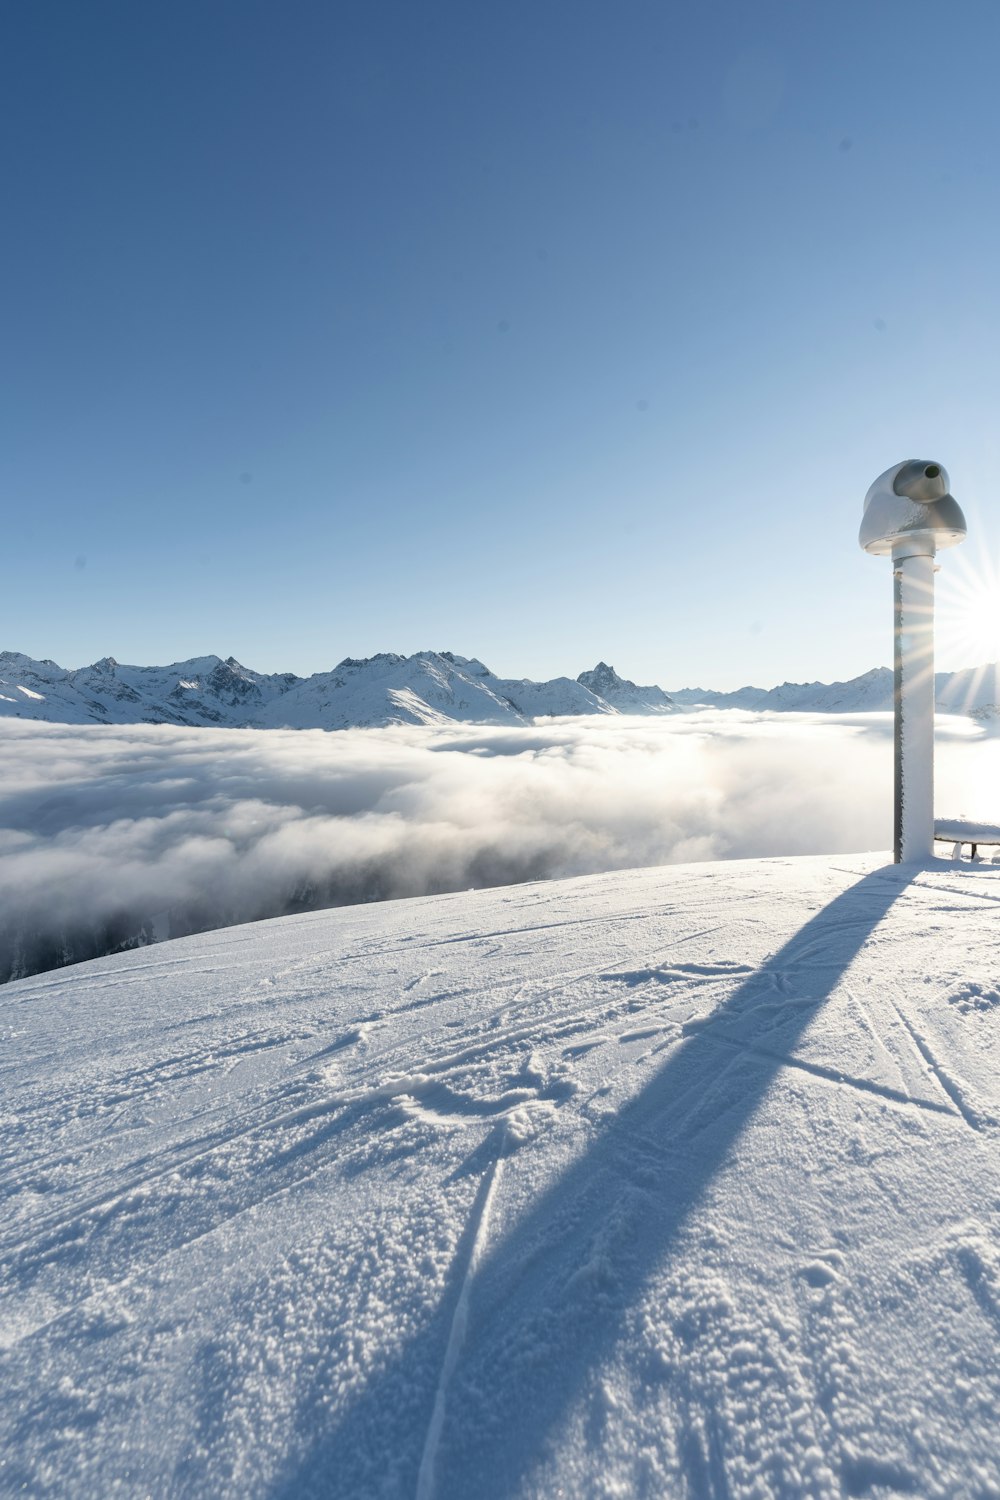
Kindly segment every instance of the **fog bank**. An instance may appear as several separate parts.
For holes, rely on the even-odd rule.
[[[4,979],[140,942],[298,910],[660,863],[889,848],[891,840],[891,719],[888,715],[800,716],[709,711],[676,717],[554,720],[529,728],[399,728],[337,732],[182,729],[170,726],[75,727],[6,721],[0,741],[0,978]],[[938,758],[939,810],[991,817],[996,811],[964,793],[997,784],[997,742],[967,720],[943,720]]]

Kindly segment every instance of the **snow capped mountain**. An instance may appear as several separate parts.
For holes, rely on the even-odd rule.
[[[68,723],[122,723],[155,722],[222,725],[249,722],[252,714],[301,680],[290,674],[264,675],[249,671],[231,657],[224,661],[212,655],[162,667],[122,666],[110,655],[89,666],[67,671],[50,660],[36,661],[18,652],[0,652],[0,714]]]
[[[760,711],[830,711],[839,712],[888,710],[893,708],[893,672],[888,668],[875,668],[850,681],[827,684],[816,681],[809,683],[784,683],[769,690],[750,686],[729,692],[722,692],[700,688],[675,690],[672,695],[675,701],[687,707],[704,706]]]
[[[937,700],[940,707],[953,712],[966,712],[977,718],[988,719],[1000,716],[1000,662],[988,665],[957,671],[951,674],[938,674],[937,685]]]
[[[160,667],[121,666],[112,656],[74,671],[12,652],[0,653],[0,714],[68,723],[116,723],[161,722],[183,725],[312,728],[376,727],[394,724],[527,723],[537,717],[628,712],[661,712],[672,706],[659,688],[637,689],[603,666],[575,681],[564,676],[545,683],[496,677],[481,661],[446,652],[423,651],[410,657],[384,652],[367,659],[346,659],[332,670],[303,679],[291,674],[259,674],[234,660],[208,656]],[[587,679],[602,677],[609,697],[590,687]]]
[[[576,681],[622,713],[653,713],[668,712],[677,707],[671,697],[657,686],[638,686],[629,680],[621,678],[611,666],[602,661],[591,671],[581,673]]]
[[[583,685],[566,677],[561,677],[545,683],[535,683],[529,680],[503,680],[502,690],[524,719],[529,722],[536,717],[601,713],[606,714],[618,712],[615,708]]]
[[[380,653],[370,659],[346,659],[331,671],[298,680],[284,697],[273,702],[253,721],[271,727],[322,728],[373,727],[395,723],[438,724],[454,721],[496,722],[520,717],[496,689],[495,681],[481,663],[444,653],[424,652],[409,658],[393,653]]]
[[[481,661],[448,652],[423,651],[410,656],[382,652],[368,659],[347,658],[332,670],[301,678],[292,673],[259,674],[231,657],[205,656],[165,666],[138,667],[119,664],[112,656],[74,671],[12,651],[0,652],[0,715],[72,724],[168,723],[184,726],[322,728],[377,727],[395,724],[445,725],[452,722],[524,724],[541,717],[577,715],[663,714],[698,705],[755,711],[860,712],[892,709],[894,677],[888,668],[876,668],[848,682],[785,684],[767,690],[749,686],[729,693],[693,687],[668,693],[656,685],[640,686],[622,677],[603,660],[574,680],[564,676],[545,682],[497,677]],[[937,696],[940,709],[989,719],[1000,714],[1000,664],[937,675]]]
[[[761,711],[832,712],[863,712],[891,710],[893,706],[893,671],[883,667],[871,670],[852,680],[832,683],[785,683],[768,690],[749,686],[728,693],[699,688],[672,690],[671,698],[684,707],[703,706]],[[989,718],[1000,715],[1000,663],[935,674],[937,707],[944,712],[968,714],[978,718]]]

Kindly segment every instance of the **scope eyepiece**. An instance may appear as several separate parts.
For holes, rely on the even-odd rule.
[[[948,493],[949,483],[947,472],[937,463],[918,460],[911,460],[901,464],[891,484],[895,494],[921,504],[929,504],[941,499]]]
[[[864,550],[875,555],[891,555],[902,545],[932,552],[958,544],[966,535],[966,522],[960,507],[949,491],[949,476],[944,466],[931,461],[910,459],[897,464],[878,477],[866,494],[859,542]]]

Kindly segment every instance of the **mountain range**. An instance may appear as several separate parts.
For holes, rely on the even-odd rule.
[[[785,684],[769,689],[745,687],[729,693],[691,687],[668,692],[655,685],[640,686],[622,677],[604,661],[575,678],[561,677],[545,682],[497,677],[481,661],[447,652],[422,651],[408,657],[385,652],[366,659],[347,658],[330,671],[302,678],[290,673],[264,674],[245,667],[233,657],[204,656],[161,667],[122,666],[110,655],[91,665],[71,670],[15,652],[0,652],[0,716],[65,723],[164,723],[193,726],[323,728],[375,727],[396,724],[444,725],[451,722],[528,724],[537,717],[597,714],[665,714],[705,706],[761,711],[849,712],[891,709],[894,679],[889,668],[876,668],[848,682]],[[1000,714],[1000,664],[936,675],[938,708],[989,719]]]

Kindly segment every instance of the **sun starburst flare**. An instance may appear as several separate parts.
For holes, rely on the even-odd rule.
[[[939,575],[939,595],[937,615],[937,664],[940,670],[969,670],[968,684],[960,708],[967,712],[983,700],[984,695],[1000,703],[1000,598],[1000,553],[995,549],[982,549],[978,557],[968,553],[950,559],[947,575]],[[996,690],[991,693],[986,691],[991,686]]]

